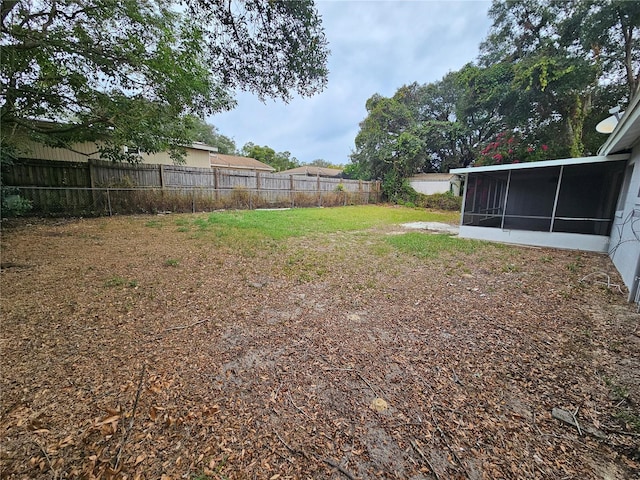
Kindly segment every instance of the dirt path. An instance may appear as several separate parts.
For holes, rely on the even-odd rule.
[[[614,283],[621,283],[606,256],[545,249],[488,246],[464,256],[444,252],[435,258],[421,259],[395,251],[385,241],[387,230],[346,233],[268,243],[249,251],[225,247],[176,224],[174,218],[130,217],[22,224],[2,231],[1,315],[0,343],[2,358],[0,437],[2,478],[324,478],[481,479],[518,478],[632,479],[640,476],[640,317],[623,296],[583,277],[594,272],[606,272]],[[554,407],[574,412],[581,430],[552,418]],[[587,433],[588,426],[601,432],[602,438]]]

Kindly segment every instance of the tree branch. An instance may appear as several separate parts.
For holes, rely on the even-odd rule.
[[[146,366],[146,364],[143,364],[139,380],[138,386],[134,403],[130,422],[129,427],[125,429],[123,433],[123,437],[122,442],[118,451],[116,458],[116,462],[114,468],[117,471],[120,463],[123,450],[126,443],[133,427],[135,418],[136,411],[138,404],[142,388]]]
[[[3,26],[2,30],[4,31],[5,30],[4,25],[4,20],[13,9],[19,2],[19,0],[2,0],[0,8],[0,12],[2,24]]]

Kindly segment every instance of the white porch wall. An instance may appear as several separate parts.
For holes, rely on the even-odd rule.
[[[531,231],[469,226],[461,225],[459,236],[464,238],[468,238],[524,245],[590,251],[604,253],[608,252],[609,242],[609,237],[605,236],[554,232],[547,232]]]

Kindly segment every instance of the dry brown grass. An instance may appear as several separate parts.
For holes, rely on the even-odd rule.
[[[394,228],[266,241],[249,250],[194,231],[191,216],[155,216],[63,221],[24,221],[2,231],[2,303],[1,456],[2,478],[410,478],[414,479],[551,478],[611,479],[634,478],[640,471],[636,420],[640,414],[638,314],[623,296],[580,278],[594,271],[604,271],[620,282],[606,256],[546,249],[484,246],[462,256],[450,251],[426,259],[399,252],[385,241]],[[605,441],[584,434],[551,418],[554,406],[576,411],[579,422],[596,426],[606,434]]]

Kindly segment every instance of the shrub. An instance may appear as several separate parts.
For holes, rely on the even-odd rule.
[[[429,195],[421,195],[418,205],[424,208],[431,208],[435,209],[457,211],[461,210],[462,202],[462,197],[455,196],[450,192],[445,193],[441,193]]]
[[[19,195],[19,190],[13,187],[8,187],[2,184],[2,175],[5,170],[13,165],[13,160],[17,158],[17,152],[15,148],[6,144],[1,138],[0,140],[0,215],[2,218],[7,217],[20,216],[29,212],[33,206],[31,201]]]
[[[1,217],[12,217],[24,215],[30,211],[32,207],[32,202],[18,195],[16,189],[10,189],[6,187],[2,189],[2,193],[0,201],[1,207]]]
[[[396,171],[391,171],[386,174],[382,183],[382,189],[384,197],[390,202],[394,203],[403,204],[407,202],[415,203],[420,194],[413,189],[407,179],[401,177]]]

